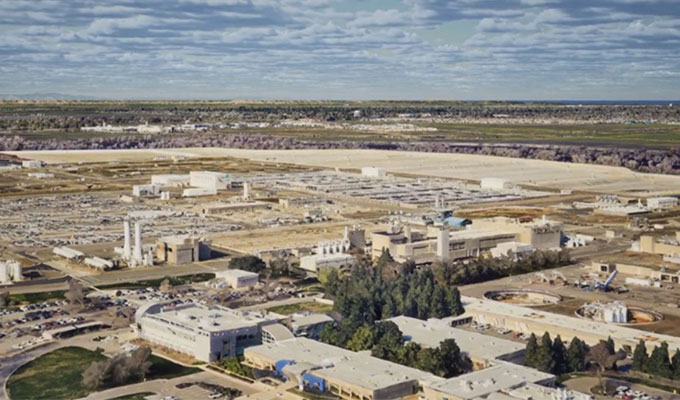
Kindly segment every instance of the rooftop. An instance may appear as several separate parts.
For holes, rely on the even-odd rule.
[[[266,316],[258,312],[240,311],[217,306],[210,308],[194,304],[188,304],[183,306],[171,307],[164,307],[160,308],[160,312],[154,313],[147,313],[145,317],[157,318],[180,326],[184,326],[193,330],[195,328],[210,332],[216,332],[251,327],[265,322],[274,321],[278,321],[278,318],[271,316]]]
[[[224,270],[215,272],[217,278],[239,278],[246,277],[249,278],[256,277],[260,276],[256,273],[251,272],[238,269],[228,269]]]
[[[480,360],[492,360],[505,355],[518,352],[524,350],[525,346],[521,343],[452,327],[448,325],[447,320],[431,319],[425,321],[414,318],[403,316],[398,316],[388,320],[395,323],[403,333],[413,341],[423,346],[434,348],[439,346],[441,342],[447,339],[454,339],[462,351],[472,358]]]
[[[596,335],[603,338],[610,336],[617,342],[624,341],[631,343],[636,343],[641,339],[650,344],[659,344],[663,342],[667,342],[671,351],[680,350],[680,338],[672,336],[634,329],[629,327],[611,324],[552,313],[530,308],[489,300],[463,296],[462,298],[466,312],[482,312],[520,319],[539,321],[543,324],[571,331],[583,332],[588,335]]]
[[[471,399],[491,394],[498,391],[516,388],[526,383],[535,383],[540,382],[554,378],[554,375],[544,373],[534,369],[515,364],[498,361],[496,364],[488,368],[466,374],[440,382],[428,385],[431,389],[462,399]]]
[[[298,363],[305,363],[322,367],[313,371],[314,375],[330,379],[335,379],[350,383],[369,390],[376,390],[404,382],[415,380],[429,382],[438,382],[443,380],[428,373],[412,368],[406,367],[370,356],[369,352],[354,352],[306,338],[296,338],[272,344],[266,344],[246,349],[246,354],[251,353],[272,360],[293,360]]]

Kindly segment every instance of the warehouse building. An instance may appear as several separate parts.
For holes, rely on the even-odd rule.
[[[161,191],[161,185],[157,184],[146,184],[142,185],[133,185],[132,190],[132,195],[135,197],[148,197],[159,196]]]
[[[404,316],[399,316],[387,320],[395,323],[403,333],[407,341],[412,341],[424,347],[434,348],[439,347],[440,343],[447,339],[454,339],[461,350],[461,352],[469,357],[475,369],[486,368],[493,361],[499,359],[519,363],[523,363],[525,345],[517,342],[456,328],[451,327],[449,319],[437,319],[433,318],[426,321]]]
[[[193,304],[174,306],[170,304],[152,303],[140,307],[136,313],[136,328],[140,338],[154,343],[189,355],[200,361],[211,362],[227,357],[241,356],[246,348],[261,344],[262,329],[268,325],[277,323],[279,319],[275,317],[252,312],[233,310],[218,306],[210,308]]]
[[[398,399],[416,394],[422,382],[440,381],[443,379],[428,373],[373,357],[367,352],[354,352],[306,338],[296,338],[272,344],[266,344],[247,348],[244,353],[245,362],[252,367],[272,371],[285,379],[293,381],[300,387],[310,387],[323,392],[327,391],[341,398],[355,400],[369,400]]]
[[[678,206],[678,198],[674,197],[656,197],[652,198],[647,198],[647,207],[653,210],[659,210],[670,209]]]
[[[680,230],[676,234],[675,238],[658,238],[648,235],[644,235],[640,236],[639,242],[633,244],[634,249],[640,252],[655,254],[660,254],[666,256],[680,255]]]
[[[188,174],[184,175],[174,174],[163,174],[161,175],[152,175],[151,180],[151,184],[156,184],[162,187],[176,187],[189,186],[190,182],[190,177]]]
[[[198,188],[203,188],[216,190],[222,190],[231,187],[231,179],[229,174],[219,172],[205,171],[191,171],[189,175],[190,177],[190,186]]]
[[[237,269],[226,269],[228,270],[219,271],[215,272],[216,279],[220,279],[224,281],[229,286],[234,289],[251,288],[257,285],[259,281],[259,277],[257,273],[250,272]]]
[[[611,336],[617,347],[628,346],[633,349],[641,339],[645,341],[649,350],[652,351],[654,347],[664,342],[668,343],[671,355],[680,347],[680,338],[672,336],[647,331],[643,331],[626,326],[611,324],[542,311],[534,308],[524,307],[496,301],[463,296],[463,301],[466,312],[460,318],[471,318],[479,324],[488,324],[496,328],[504,328],[515,332],[528,334],[533,333],[540,336],[548,331],[553,337],[559,334],[564,341],[571,341],[575,336],[593,346]]]

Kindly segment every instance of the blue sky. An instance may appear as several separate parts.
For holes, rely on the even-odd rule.
[[[0,0],[0,94],[62,93],[100,98],[255,99],[674,99],[680,92],[680,0],[665,0],[315,0]]]

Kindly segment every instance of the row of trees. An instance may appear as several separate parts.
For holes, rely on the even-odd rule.
[[[446,378],[456,376],[471,370],[471,362],[461,351],[454,339],[448,339],[440,343],[438,348],[423,348],[419,344],[412,342],[405,344],[403,335],[396,324],[390,321],[382,321],[377,323],[361,325],[347,341],[343,343],[343,336],[338,335],[338,330],[330,324],[325,326],[321,336],[321,341],[355,351],[363,351],[370,350],[373,356],[396,363],[428,372]]]
[[[680,350],[677,350],[671,358],[669,354],[668,343],[664,342],[656,346],[650,355],[648,355],[646,344],[643,340],[640,340],[633,353],[632,368],[634,370],[669,379],[680,380]]]
[[[545,332],[539,344],[536,336],[532,333],[528,341],[525,352],[525,365],[535,368],[541,371],[558,375],[571,372],[584,371],[587,365],[587,359],[590,349],[586,343],[577,338],[573,339],[567,348],[564,344],[559,335],[553,341],[549,333]]]
[[[508,276],[529,273],[571,264],[570,257],[567,249],[559,251],[538,250],[527,254],[520,255],[516,258],[503,257],[497,258],[477,258],[466,262],[454,261],[435,264],[433,268],[436,281],[445,285],[462,285],[483,282]]]
[[[133,382],[138,382],[143,381],[150,369],[152,364],[149,360],[151,353],[151,348],[144,346],[140,346],[129,354],[124,352],[120,353],[115,356],[104,361],[94,361],[90,365],[82,374],[82,383],[84,387],[90,390],[96,390],[108,387],[112,387],[124,385]]]
[[[157,136],[145,135],[134,135],[71,139],[57,138],[44,138],[36,139],[8,135],[0,137],[0,151],[88,149],[143,149],[190,147],[220,147],[254,149],[374,149],[427,152],[491,155],[505,157],[617,166],[625,167],[636,171],[667,174],[680,174],[680,158],[678,149],[674,148],[666,150],[573,146],[566,145],[552,146],[525,144],[467,144],[439,141],[426,141],[414,142],[406,141],[382,142],[335,140],[301,140],[296,138],[250,133],[235,133],[211,132],[196,134],[177,134]]]

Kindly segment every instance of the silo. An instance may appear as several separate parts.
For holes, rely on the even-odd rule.
[[[10,282],[10,278],[8,266],[5,262],[0,261],[0,284],[6,284]]]
[[[129,261],[131,257],[131,251],[130,226],[130,222],[128,218],[127,217],[124,221],[124,246],[123,250],[124,258]]]
[[[437,257],[442,261],[447,261],[449,258],[449,233],[446,229],[442,229],[437,232],[436,252]]]
[[[18,282],[23,280],[22,269],[21,265],[19,262],[15,261],[11,261],[6,264],[10,274],[15,282]]]

